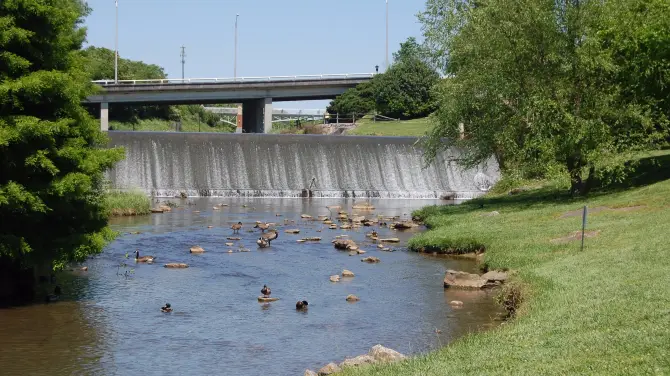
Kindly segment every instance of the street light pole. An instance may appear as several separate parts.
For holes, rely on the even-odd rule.
[[[389,7],[388,0],[386,0],[386,68],[388,71],[389,67]]]
[[[238,14],[236,15],[235,26],[235,33],[234,62],[234,77],[236,80],[237,76],[237,66],[238,36],[238,19],[240,15]]]
[[[118,0],[115,0],[116,21],[115,22],[115,76],[114,81],[115,79],[115,84],[118,83]]]

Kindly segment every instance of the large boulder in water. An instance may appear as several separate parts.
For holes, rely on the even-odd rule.
[[[445,274],[444,281],[444,288],[481,289],[487,285],[487,280],[476,274],[469,273],[460,271],[448,270]]]
[[[318,371],[318,375],[321,376],[330,375],[341,371],[341,369],[337,364],[333,363],[329,363]]]
[[[394,350],[390,349],[378,344],[372,347],[368,354],[368,355],[374,359],[378,362],[386,363],[398,361],[406,359],[406,356]]]
[[[317,376],[319,375],[315,372],[311,370],[307,369],[307,371],[306,369],[303,376]]]
[[[346,269],[342,271],[342,277],[353,277],[356,275],[351,271]]]

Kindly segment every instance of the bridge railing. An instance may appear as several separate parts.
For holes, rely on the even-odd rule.
[[[341,79],[368,79],[373,77],[375,73],[356,73],[352,74],[332,74],[310,75],[280,76],[255,77],[219,78],[196,78],[176,79],[172,78],[160,79],[148,79],[126,80],[96,80],[91,82],[101,85],[151,85],[174,84],[212,83],[245,83],[280,82],[303,81],[322,81]]]

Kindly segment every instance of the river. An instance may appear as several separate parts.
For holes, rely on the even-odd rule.
[[[351,212],[352,200],[324,199],[199,198],[190,200],[174,200],[184,206],[171,212],[142,217],[113,219],[112,226],[121,235],[100,254],[87,261],[88,272],[77,269],[58,276],[64,295],[60,302],[0,310],[0,368],[5,375],[29,374],[34,375],[89,374],[116,375],[156,374],[301,375],[306,368],[317,369],[329,362],[364,353],[376,343],[412,355],[437,348],[469,332],[491,327],[499,308],[494,304],[492,292],[462,292],[443,289],[442,280],[445,269],[476,270],[474,262],[414,254],[403,249],[408,239],[419,229],[402,232],[376,227],[381,237],[397,237],[402,241],[389,252],[381,251],[364,236],[372,227],[349,230],[330,230],[320,222],[301,220],[300,214],[329,215],[328,205],[340,205]],[[438,203],[434,200],[386,200],[370,200],[376,209],[371,213],[403,217],[422,206]],[[259,249],[255,243],[260,231],[248,232],[256,221],[277,222],[280,237],[268,249]],[[334,249],[330,240],[345,233],[368,253],[357,257]],[[262,284],[268,284],[279,301],[268,304],[257,303]],[[155,264],[134,264],[132,253],[138,248],[142,255],[157,256]],[[355,277],[334,284],[329,278],[345,269],[355,272]],[[163,268],[164,262],[187,262],[191,268],[176,270]],[[295,301],[309,300],[309,309],[303,313],[295,310]],[[320,243],[297,243],[297,239],[310,236],[323,237]],[[241,221],[245,225],[239,235],[233,235],[229,225]],[[379,256],[381,263],[369,264],[360,261],[364,256]],[[200,255],[190,254],[188,249],[197,244],[207,251]],[[160,313],[160,307],[168,301],[175,310],[170,314]],[[347,294],[356,294],[361,300],[353,304],[345,301]],[[451,300],[464,301],[462,309],[449,306]],[[298,236],[283,233],[288,228],[302,230]],[[226,247],[230,236],[243,238]],[[212,206],[223,203],[229,205],[213,211]],[[241,246],[251,252],[238,252]],[[126,261],[128,268],[118,266]]]

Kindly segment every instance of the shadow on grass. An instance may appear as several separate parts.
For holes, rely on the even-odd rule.
[[[659,155],[644,157],[630,162],[624,167],[631,172],[623,182],[617,182],[610,184],[596,183],[596,188],[587,196],[571,196],[567,189],[560,189],[553,187],[548,187],[530,190],[513,195],[505,195],[487,196],[471,200],[460,205],[434,206],[421,209],[412,214],[423,220],[432,214],[440,214],[472,212],[479,211],[483,213],[499,210],[511,209],[516,211],[550,205],[583,202],[587,200],[634,188],[642,187],[670,179],[670,152]]]

